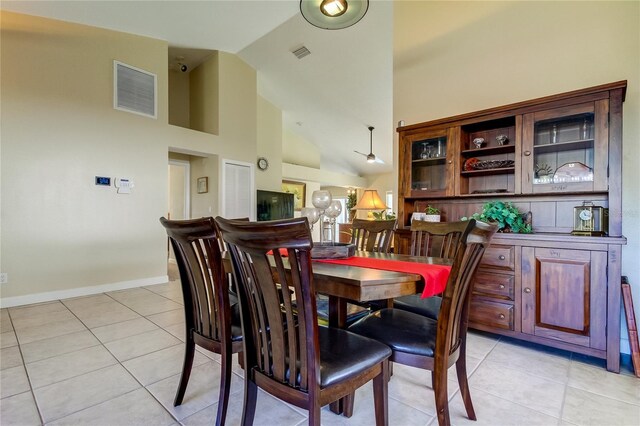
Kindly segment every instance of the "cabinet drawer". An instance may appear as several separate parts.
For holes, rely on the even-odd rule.
[[[481,266],[511,270],[514,270],[514,264],[515,250],[514,246],[497,246],[491,245],[486,250],[481,261]]]
[[[514,330],[514,308],[513,304],[490,301],[474,297],[471,302],[469,317],[470,323],[474,323],[486,325],[492,327],[510,330]]]
[[[479,272],[475,275],[474,282],[473,292],[479,294],[484,294],[507,299],[514,300],[514,283],[515,277],[511,275],[483,272]]]

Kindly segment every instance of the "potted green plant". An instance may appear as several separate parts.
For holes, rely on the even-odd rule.
[[[470,217],[485,222],[492,222],[497,224],[499,228],[498,232],[528,233],[532,233],[530,213],[521,213],[511,202],[496,201],[483,204],[483,209],[481,213],[475,213]],[[468,219],[463,216],[462,220]]]
[[[354,217],[355,217],[355,210],[353,210],[357,203],[357,195],[355,191],[348,193],[346,201],[346,208],[348,212],[349,223],[350,222],[352,222]]]
[[[395,212],[386,213],[388,212],[385,210],[383,210],[379,212],[372,212],[372,214],[374,218],[374,220],[392,220],[396,219],[396,215]]]
[[[424,220],[428,222],[440,222],[441,217],[440,213],[441,213],[439,209],[435,207],[428,205],[427,205],[424,212],[425,214],[425,218]]]

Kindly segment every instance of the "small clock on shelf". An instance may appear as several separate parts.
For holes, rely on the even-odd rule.
[[[608,210],[600,206],[593,205],[593,203],[584,201],[582,206],[578,206],[574,207],[574,229],[571,235],[602,236],[606,235],[608,226]]]
[[[268,160],[264,157],[259,157],[257,161],[257,165],[260,170],[264,171],[268,169],[269,165],[269,164]]]

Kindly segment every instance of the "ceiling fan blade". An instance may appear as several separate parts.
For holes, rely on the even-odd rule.
[[[375,163],[381,164],[385,164],[385,163],[382,159],[377,156],[376,155]]]
[[[368,154],[367,154],[354,150],[354,152],[364,156],[366,157]]]

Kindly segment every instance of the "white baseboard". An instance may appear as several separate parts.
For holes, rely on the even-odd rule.
[[[5,308],[32,304],[83,296],[87,296],[111,291],[120,290],[151,285],[168,283],[168,275],[153,277],[93,286],[84,287],[55,291],[3,298],[0,299],[0,307]]]

